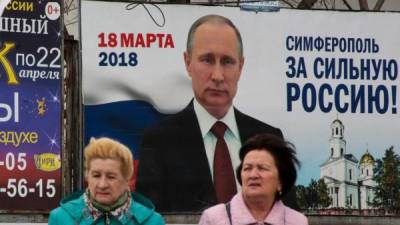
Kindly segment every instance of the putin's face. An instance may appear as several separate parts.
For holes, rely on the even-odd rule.
[[[192,80],[192,86],[196,100],[213,116],[219,118],[223,117],[226,113],[231,105],[237,91],[237,87],[244,61],[243,57],[239,56],[238,41],[234,29],[227,25],[223,24],[206,23],[199,26],[196,31],[193,38],[192,53],[190,57],[186,51],[184,55],[187,72]]]

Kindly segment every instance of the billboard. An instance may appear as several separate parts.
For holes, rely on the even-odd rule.
[[[43,211],[52,209],[58,205],[61,195],[61,130],[62,108],[61,100],[62,86],[62,59],[61,46],[62,40],[61,17],[61,1],[26,1],[12,0],[5,8],[0,18],[0,174],[0,210],[4,212],[29,211]]]
[[[82,14],[83,91],[85,108],[85,137],[86,141],[92,136],[107,136],[115,138],[128,145],[133,152],[135,159],[140,161],[139,149],[144,129],[152,126],[167,115],[174,114],[185,108],[193,97],[190,77],[186,73],[183,57],[188,29],[196,19],[206,14],[219,14],[231,19],[242,34],[245,61],[233,106],[251,116],[281,129],[286,139],[295,144],[298,156],[302,163],[297,180],[300,189],[309,187],[313,181],[323,180],[325,184],[324,190],[329,198],[323,209],[374,209],[372,202],[375,197],[374,189],[377,185],[373,177],[376,160],[384,158],[386,150],[391,149],[399,155],[399,142],[396,134],[400,131],[398,74],[400,57],[396,48],[400,43],[399,39],[395,38],[400,31],[397,27],[398,13],[341,12],[337,11],[309,11],[282,9],[278,12],[258,13],[243,11],[235,7],[222,7],[167,5],[147,5],[147,10],[141,5],[87,1],[82,1]],[[306,209],[319,207],[304,205]]]

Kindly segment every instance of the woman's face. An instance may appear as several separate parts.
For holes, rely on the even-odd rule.
[[[129,190],[129,182],[123,176],[121,170],[121,161],[114,159],[105,159],[95,158],[90,161],[89,165],[89,169],[87,173],[87,177],[88,187],[90,191],[92,197],[99,203],[106,205],[111,205],[117,201],[117,200],[124,192]]]
[[[279,178],[279,174],[273,157],[269,152],[260,149],[256,149],[249,152],[245,157],[243,161],[243,166],[241,171],[242,187],[243,196],[247,199],[256,198],[269,198],[274,199],[276,194],[281,188],[281,183]]]

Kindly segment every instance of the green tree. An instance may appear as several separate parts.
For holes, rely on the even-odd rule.
[[[302,185],[298,185],[296,188],[297,203],[298,203],[300,209],[301,209],[305,210],[309,208],[309,205],[307,203],[307,187],[306,187]]]
[[[385,156],[381,159],[376,160],[376,166],[374,170],[374,174],[373,179],[377,184],[375,191],[375,197],[372,203],[373,206],[379,208],[384,209],[389,212],[395,212],[400,210],[400,159],[399,155],[395,153],[392,146],[385,151]]]
[[[320,179],[317,181],[313,179],[312,178],[308,186],[306,187],[302,185],[297,186],[296,190],[297,192],[297,201],[301,209],[311,209],[324,208],[328,207],[331,203],[331,199],[329,195],[328,188],[323,179]]]
[[[317,184],[318,196],[318,206],[321,208],[325,208],[329,206],[331,204],[332,200],[329,194],[328,188],[323,179],[320,179]]]
[[[309,208],[314,209],[318,208],[318,183],[316,180],[312,179],[311,180],[309,185],[307,188],[307,196],[306,201],[307,199],[307,203],[309,206]]]

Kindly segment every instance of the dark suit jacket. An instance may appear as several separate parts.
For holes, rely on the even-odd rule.
[[[136,190],[148,197],[153,201],[158,211],[165,212],[198,212],[217,203],[214,187],[199,125],[193,106],[192,101],[184,110],[176,114],[170,116],[145,131],[139,150],[139,162],[138,177],[136,186]],[[282,133],[280,130],[248,116],[235,109],[235,116],[242,143],[252,136],[259,133],[271,133],[276,135],[282,137]],[[289,207],[296,208],[295,197],[292,196],[286,203]]]

